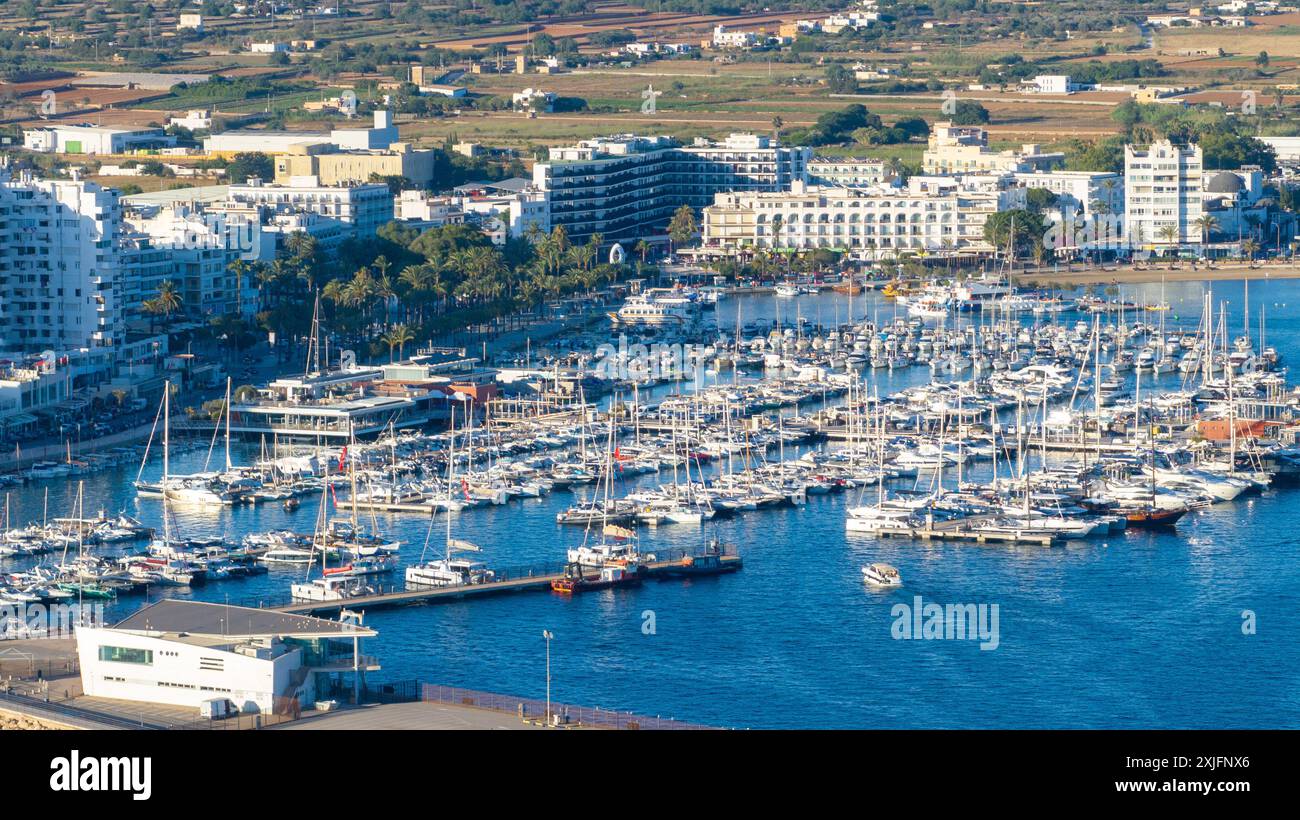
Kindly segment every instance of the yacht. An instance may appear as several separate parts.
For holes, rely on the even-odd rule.
[[[336,570],[326,570],[326,576],[306,582],[291,584],[291,595],[293,600],[309,602],[318,601],[335,601],[375,594],[375,589],[364,583],[356,576]]]
[[[449,556],[444,558],[418,564],[405,569],[405,579],[408,586],[447,587],[486,583],[493,580],[495,573],[479,562]]]

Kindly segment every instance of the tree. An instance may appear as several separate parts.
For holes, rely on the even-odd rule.
[[[832,94],[852,94],[858,91],[856,78],[853,72],[838,64],[832,64],[826,70],[825,76],[828,88]]]
[[[1033,252],[1034,243],[1042,244],[1045,235],[1046,227],[1042,216],[1031,211],[1020,209],[1014,209],[990,214],[986,220],[983,229],[983,238],[1000,252],[1004,252],[1015,242],[1011,252],[1016,258]]]
[[[168,319],[180,310],[182,305],[182,298],[175,284],[170,280],[166,280],[161,283],[156,299],[157,313]]]
[[[1210,214],[1204,214],[1193,221],[1201,233],[1202,243],[1208,242],[1210,235],[1214,233],[1220,226],[1219,220],[1214,216]]]
[[[1174,245],[1179,244],[1179,227],[1175,224],[1170,223],[1161,225],[1157,230],[1157,236],[1165,243],[1170,246],[1171,251]]]
[[[781,235],[784,228],[784,221],[781,214],[776,214],[773,218],[771,223],[772,237],[771,243],[773,248],[780,247]]]
[[[1261,50],[1255,59],[1255,63],[1258,68],[1263,69],[1267,68],[1270,63],[1270,58],[1268,52]]]
[[[675,246],[679,246],[689,242],[698,231],[698,227],[693,210],[689,205],[683,204],[675,212],[668,226],[668,233]]]
[[[274,163],[269,155],[259,152],[242,152],[237,154],[227,167],[227,177],[231,183],[242,184],[250,178],[256,178],[267,181],[274,180]]]
[[[389,345],[390,355],[390,364],[393,360],[393,350],[395,346],[399,349],[400,357],[404,359],[404,345],[414,340],[415,336],[412,330],[406,324],[397,324],[389,332],[382,337],[384,342]]]
[[[979,103],[971,100],[962,100],[957,102],[952,117],[953,125],[978,125],[987,124],[990,120],[989,113],[985,107]]]

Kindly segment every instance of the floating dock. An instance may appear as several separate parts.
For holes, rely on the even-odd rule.
[[[552,581],[564,578],[563,572],[533,575],[459,586],[416,588],[329,601],[296,602],[266,608],[290,614],[310,614],[337,613],[343,609],[358,610],[371,610],[401,606],[442,602],[467,598],[515,592],[550,590]],[[670,560],[650,561],[643,564],[646,579],[677,577],[676,573],[683,565],[681,557]],[[722,555],[718,566],[714,569],[695,571],[693,575],[716,575],[739,571],[744,565],[739,555]]]
[[[895,525],[884,525],[860,533],[884,538],[902,538],[922,540],[966,541],[981,544],[1027,544],[1049,547],[1059,541],[1059,535],[1050,532],[1029,530],[1011,527],[980,527],[989,522],[975,519],[967,519],[959,522],[934,522],[919,526]]]

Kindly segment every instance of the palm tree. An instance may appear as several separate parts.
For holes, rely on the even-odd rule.
[[[1247,238],[1241,243],[1242,250],[1250,261],[1253,262],[1256,254],[1260,248],[1260,244],[1255,238]]]
[[[176,285],[170,280],[166,280],[161,283],[158,293],[157,300],[159,312],[168,319],[180,310],[183,300]]]
[[[1219,228],[1220,224],[1219,220],[1214,216],[1210,214],[1204,214],[1194,220],[1194,224],[1201,230],[1202,244],[1207,242],[1210,235]]]
[[[242,292],[244,280],[253,272],[253,265],[242,259],[236,259],[229,264],[228,269],[235,277],[236,313],[241,316],[243,315],[242,306]]]
[[[772,220],[772,231],[773,235],[772,242],[772,248],[779,247],[781,233],[784,227],[783,217],[778,213]]]
[[[1173,224],[1165,224],[1158,227],[1157,234],[1160,239],[1170,246],[1169,250],[1173,250],[1173,246],[1179,244],[1179,229],[1177,225]]]
[[[651,248],[650,244],[644,239],[640,239],[634,247],[634,251],[639,254],[642,264],[646,262],[647,255]]]
[[[402,358],[404,359],[404,345],[414,340],[415,336],[412,330],[406,324],[397,324],[389,332],[382,337],[383,341],[388,344],[390,351],[390,363],[393,363],[393,348],[397,347]]]

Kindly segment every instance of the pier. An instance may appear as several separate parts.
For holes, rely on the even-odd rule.
[[[296,602],[262,607],[290,614],[311,615],[338,613],[345,609],[356,610],[369,610],[432,603],[508,593],[549,590],[553,581],[564,577],[563,569],[498,579],[483,583],[441,587],[429,587],[390,591],[329,601]],[[667,559],[646,561],[642,564],[644,577],[648,580],[671,578],[683,565],[683,558],[693,557],[687,553]],[[740,570],[744,566],[740,555],[721,555],[717,569],[697,571],[695,575],[711,575],[726,574]]]
[[[962,541],[980,544],[1025,544],[1048,547],[1057,542],[1059,536],[1050,532],[1026,530],[1017,528],[980,528],[992,522],[992,518],[966,519],[955,522],[927,522],[924,526],[885,525],[862,532],[882,538],[902,538],[923,540]]]

